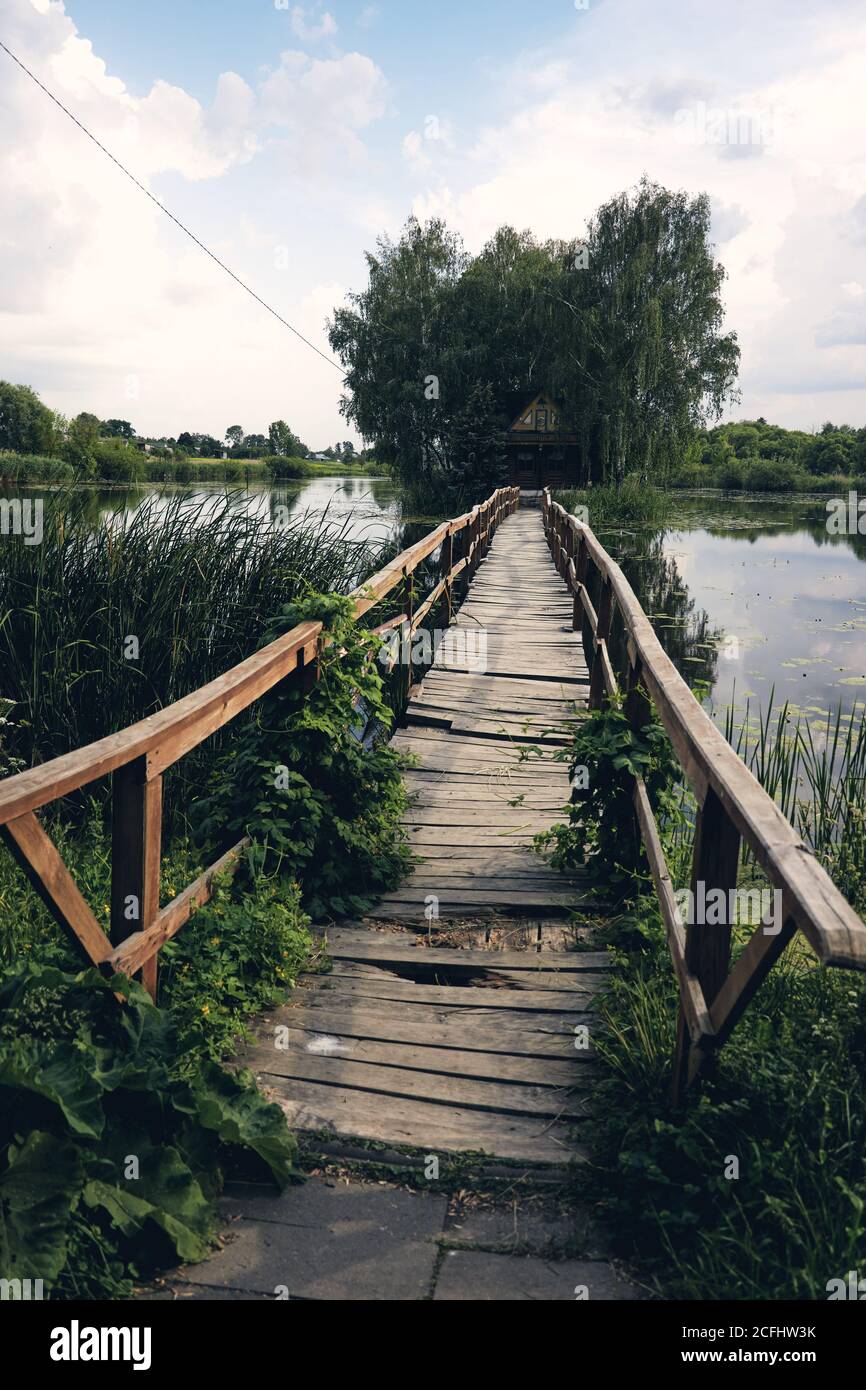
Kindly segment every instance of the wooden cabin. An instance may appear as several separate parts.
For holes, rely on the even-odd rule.
[[[521,407],[505,436],[505,445],[509,484],[527,488],[542,488],[549,485],[580,484],[580,461],[577,435],[561,430],[558,404],[549,392],[542,390]]]

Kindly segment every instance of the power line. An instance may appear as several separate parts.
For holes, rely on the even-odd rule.
[[[339,364],[320,350],[276,310],[262,298],[221,260],[184,224],[128,169],[78,119],[0,39],[0,46],[16,64],[89,139],[178,227],[235,282],[306,345],[326,362],[342,373]]]

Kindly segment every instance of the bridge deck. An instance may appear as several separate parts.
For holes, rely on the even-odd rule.
[[[539,510],[518,510],[502,524],[433,666],[408,706],[405,728],[395,735],[394,745],[413,755],[418,765],[405,778],[416,799],[405,823],[419,862],[411,879],[384,899],[376,915],[409,920],[423,918],[431,903],[442,918],[496,912],[555,915],[576,904],[579,885],[565,881],[532,850],[533,835],[552,824],[570,794],[567,764],[554,758],[564,725],[588,699],[588,676],[579,636],[572,631],[572,600],[552,564]]]
[[[571,628],[571,601],[550,560],[539,510],[518,511],[502,524],[455,620],[455,644],[446,646],[413,698],[395,743],[418,758],[407,779],[416,797],[406,822],[419,862],[410,880],[385,898],[372,919],[327,933],[333,971],[301,980],[292,1000],[269,1019],[262,1042],[244,1059],[257,1070],[263,1087],[284,1107],[293,1128],[439,1151],[483,1151],[491,1156],[544,1165],[582,1156],[578,1135],[595,1067],[591,1048],[575,1048],[575,1029],[587,1021],[608,960],[603,953],[569,951],[574,939],[565,919],[567,907],[581,901],[580,882],[559,876],[530,848],[534,833],[551,825],[570,794],[567,766],[554,760],[563,722],[588,700],[587,673],[579,640]],[[462,633],[486,634],[486,661],[477,661],[484,647],[461,645]],[[283,1025],[282,1046],[275,1046],[273,1028]]]

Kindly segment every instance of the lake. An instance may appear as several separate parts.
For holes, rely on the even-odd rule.
[[[718,719],[729,705],[766,705],[773,690],[777,704],[786,701],[812,719],[841,703],[847,712],[866,699],[866,537],[830,535],[827,529],[826,500],[800,497],[672,493],[668,525],[663,529],[599,527],[599,538],[622,565],[669,654]],[[387,478],[331,477],[274,485],[263,483],[231,491],[232,505],[265,519],[283,507],[294,521],[325,515],[335,528],[375,546],[388,542],[410,545],[442,518],[408,514],[397,485]],[[148,498],[158,509],[163,503],[156,488],[92,489],[92,513],[130,514]],[[225,486],[196,484],[182,490],[192,505],[211,509],[224,501]],[[165,499],[178,489],[163,489]]]
[[[827,529],[826,501],[793,496],[763,497],[673,493],[668,527],[662,533],[600,529],[600,539],[622,564],[664,644],[690,683],[703,680],[709,687],[705,703],[716,716],[731,704],[767,705],[773,690],[776,704],[789,701],[792,708],[814,718],[841,703],[847,712],[866,698],[866,536],[832,536]]]

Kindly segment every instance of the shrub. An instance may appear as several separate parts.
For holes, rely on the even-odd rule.
[[[59,457],[28,454],[0,453],[0,480],[23,483],[32,482],[47,482],[73,479],[75,470],[71,464]]]
[[[292,1178],[295,1147],[281,1110],[260,1096],[249,1079],[238,1078],[211,1061],[200,1061],[179,1076],[177,1027],[170,1011],[157,1009],[141,987],[119,975],[108,981],[95,968],[73,973],[27,960],[0,981],[0,1278],[44,1279],[52,1298],[120,1297],[131,1291],[131,1279],[180,1260],[200,1260],[207,1255],[216,1223],[215,1198],[222,1164],[244,1155],[283,1186]]]
[[[109,438],[99,438],[94,447],[95,470],[98,478],[105,481],[126,483],[138,481],[144,473],[144,456],[142,452],[121,439]]]
[[[264,861],[303,883],[305,905],[313,916],[366,911],[372,898],[396,884],[409,871],[410,855],[400,821],[408,799],[401,777],[401,755],[375,736],[388,730],[393,716],[383,700],[382,681],[374,660],[381,643],[352,620],[354,605],[349,597],[319,594],[287,606],[262,641],[266,644],[303,621],[322,621],[330,639],[322,651],[320,678],[306,694],[296,680],[275,687],[261,703],[256,717],[237,733],[211,778],[211,793],[192,809],[203,838],[231,844],[247,833],[265,847]]]
[[[162,1004],[170,1008],[178,1028],[178,1043],[186,1057],[194,1060],[205,1053],[215,1060],[225,1056],[246,1033],[244,1016],[276,1004],[294,984],[297,975],[306,963],[312,943],[298,885],[284,876],[270,879],[255,872],[256,851],[251,853],[234,881],[216,882],[210,902],[198,911],[175,938],[160,951],[160,987]]]
[[[276,480],[293,479],[298,479],[310,476],[313,471],[306,460],[299,458],[291,458],[282,456],[270,455],[265,457],[264,462],[272,478]]]
[[[783,458],[773,460],[756,459],[751,461],[745,473],[744,484],[747,488],[758,491],[789,491],[797,485],[798,473],[792,460]]]
[[[565,872],[584,865],[588,878],[618,896],[633,889],[633,877],[646,863],[632,800],[635,776],[643,777],[654,811],[673,809],[672,789],[679,770],[662,724],[653,718],[639,733],[629,724],[620,695],[569,727],[571,744],[556,755],[559,760],[567,760],[575,787],[574,799],[568,807],[568,820],[535,837],[536,848],[548,856],[555,867]],[[586,770],[583,787],[577,770]]]
[[[711,485],[712,477],[708,469],[693,461],[684,460],[673,468],[668,481],[670,487],[677,488],[693,488]]]
[[[741,489],[744,485],[744,467],[742,461],[733,455],[719,464],[714,471],[713,480],[716,486],[723,489]]]

